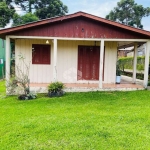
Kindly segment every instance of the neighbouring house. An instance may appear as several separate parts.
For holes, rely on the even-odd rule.
[[[5,77],[6,72],[5,71],[5,56],[6,58],[5,49],[5,45],[6,43],[4,39],[0,39],[0,79],[4,79]],[[13,69],[14,65],[13,67],[14,57],[14,52],[13,47],[14,47],[13,43],[10,43],[10,47],[12,47],[10,49],[11,53],[10,57],[11,59],[10,64],[11,62],[11,69],[10,67],[11,70],[11,74]]]
[[[146,44],[144,44],[139,47],[138,48],[138,56],[145,56],[146,52]]]
[[[137,56],[145,56],[146,52],[146,44],[144,44],[140,45],[137,49]],[[133,51],[129,51],[127,54],[127,57],[133,57],[134,53]]]
[[[134,55],[134,46],[130,46],[130,47],[118,49],[118,57],[133,57]],[[141,44],[143,45],[139,45],[139,47],[137,49],[137,56],[145,56],[146,52],[146,44]]]
[[[0,40],[0,79],[4,78],[5,76],[5,40],[1,39]]]
[[[134,50],[134,46],[130,47],[118,49],[118,58],[121,57],[125,57],[132,56],[133,58]],[[129,55],[130,54],[132,55]]]
[[[136,72],[137,54],[136,56],[137,47],[145,43],[147,47],[146,53],[144,77],[143,86],[139,87],[147,87],[148,77],[149,54],[150,48],[150,32],[128,26],[115,22],[82,12],[78,12],[76,13],[67,15],[43,20],[15,27],[0,30],[0,37],[6,40],[6,71],[8,72],[6,75],[6,80],[9,80],[10,76],[10,41],[13,41],[15,44],[15,64],[19,64],[19,59],[18,55],[23,55],[25,62],[30,62],[30,75],[29,75],[31,87],[44,87],[48,84],[55,81],[60,81],[66,84],[67,87],[71,89],[77,89],[82,91],[82,88],[101,90],[106,89],[111,90],[109,89],[117,88],[124,84],[116,85],[116,70],[117,52],[118,48],[123,48],[127,46],[127,45],[134,46],[134,61],[133,78],[132,82],[136,84]],[[135,84],[129,84],[128,88],[133,87]]]

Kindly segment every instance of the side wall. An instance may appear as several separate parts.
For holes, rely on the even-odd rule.
[[[78,57],[78,45],[91,45],[91,46],[95,45],[95,41],[67,41],[59,40],[58,43],[57,64],[57,77],[58,81],[61,81],[65,83],[98,83],[98,81],[77,81],[77,67],[78,61],[77,63]],[[32,65],[32,44],[45,44],[45,40],[35,40],[21,39],[17,39],[15,42],[15,48],[16,64],[20,64],[22,67],[22,69],[25,68],[20,62],[19,57],[20,53],[25,59],[26,64],[30,64],[30,82],[35,83],[49,83],[53,81],[53,43],[54,42],[50,41],[51,49],[51,64],[49,65]],[[105,42],[105,52],[104,73],[104,83],[115,83],[116,65],[117,46],[117,42]],[[99,42],[96,42],[97,47],[99,44]]]

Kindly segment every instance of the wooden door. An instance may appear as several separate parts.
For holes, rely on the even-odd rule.
[[[100,47],[98,46],[79,46],[78,49],[78,80],[99,80],[99,70],[100,54]]]

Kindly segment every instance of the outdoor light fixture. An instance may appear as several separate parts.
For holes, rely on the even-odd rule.
[[[49,40],[46,40],[46,44],[49,44]]]

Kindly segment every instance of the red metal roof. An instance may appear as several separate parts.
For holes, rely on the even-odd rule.
[[[143,35],[147,37],[150,37],[150,31],[148,31],[136,28],[122,24],[120,24],[120,23],[109,20],[96,16],[83,12],[78,12],[76,13],[67,15],[59,17],[51,18],[30,23],[19,26],[8,28],[0,30],[0,34],[1,38],[3,36],[9,35],[9,34],[24,30],[25,29],[29,29],[31,28],[40,26],[53,23],[60,22],[64,21],[65,20],[73,19],[79,17],[84,17],[88,19],[92,19],[94,21],[100,22],[109,25],[120,28],[130,31],[134,32],[135,33]]]

